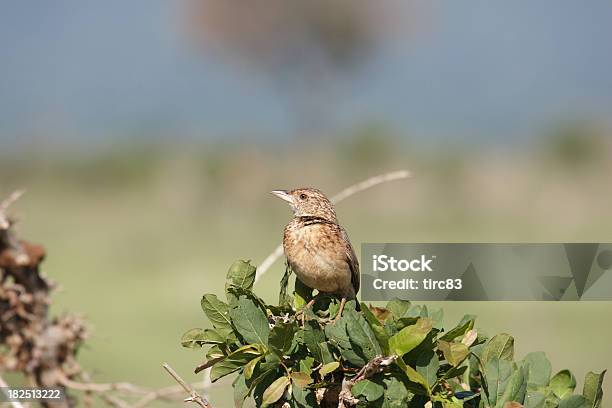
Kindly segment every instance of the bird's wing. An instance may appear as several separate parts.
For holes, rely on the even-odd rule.
[[[351,272],[351,282],[354,289],[355,296],[358,292],[360,287],[360,272],[358,259],[350,241],[347,233],[345,229],[341,227],[341,231],[346,247],[345,247],[347,259]]]

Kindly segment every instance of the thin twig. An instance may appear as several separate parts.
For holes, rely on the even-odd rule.
[[[25,192],[25,190],[17,190],[12,193],[5,199],[0,203],[0,212],[5,212],[8,207],[22,196]]]
[[[407,170],[401,170],[374,176],[354,185],[348,187],[331,198],[332,203],[336,204],[355,194],[368,189],[377,185],[392,181],[409,178],[412,174]]]
[[[130,383],[123,382],[111,383],[84,383],[71,380],[65,377],[61,379],[61,384],[68,388],[80,391],[89,392],[103,393],[111,391],[117,391],[131,394],[144,395],[151,393],[151,391],[147,389],[139,387]]]
[[[346,188],[331,198],[332,203],[336,204],[353,195],[377,185],[392,181],[409,178],[412,174],[406,170],[400,170],[375,176],[353,185]],[[261,278],[267,271],[283,254],[283,249],[282,245],[278,245],[274,250],[258,267],[255,282],[259,281]]]
[[[17,190],[12,193],[4,200],[0,202],[0,229],[5,230],[9,229],[11,224],[6,213],[7,208],[16,201],[23,195],[25,191],[21,190]]]
[[[145,407],[152,402],[159,399],[167,399],[171,396],[179,393],[183,393],[184,391],[182,387],[177,385],[178,386],[171,386],[156,390],[149,393],[133,404],[132,408],[141,408]]]
[[[392,364],[399,356],[393,355],[388,357],[382,356],[378,356],[369,361],[365,366],[361,368],[355,376],[349,379],[348,378],[344,378],[338,398],[338,408],[346,408],[347,404],[351,406],[356,404],[360,401],[352,395],[352,387],[361,380],[369,378],[378,373],[384,370],[384,368]]]
[[[212,383],[210,374],[211,368],[207,368],[203,373],[203,387],[204,397],[206,398],[210,397],[209,396],[207,392],[208,390],[212,385]]]
[[[170,401],[175,400],[177,395],[185,392],[183,385],[175,385],[157,389],[149,389],[125,382],[106,383],[79,382],[66,378],[62,378],[61,383],[67,388],[87,393],[94,393],[110,405],[116,407],[142,408],[157,400],[166,400]],[[111,392],[115,392],[127,395],[140,396],[136,403],[130,404],[118,398],[107,398],[104,396]],[[212,385],[207,377],[205,372],[205,378],[200,382],[188,384],[191,389],[200,389],[205,390],[216,385],[222,385],[222,382]]]
[[[176,371],[170,367],[167,363],[163,363],[163,367],[191,397],[186,398],[184,402],[193,402],[199,405],[204,408],[213,408],[208,401],[200,395],[176,373]]]
[[[169,400],[174,395],[185,392],[184,391],[183,387],[179,385],[174,385],[176,386],[171,386],[152,391],[133,404],[132,408],[141,408],[145,407],[152,402],[159,399],[165,400]],[[190,385],[194,389],[201,388],[205,388],[205,381],[200,383],[194,383]]]
[[[123,400],[117,397],[110,394],[101,393],[99,397],[111,406],[117,408],[132,408],[130,404]]]

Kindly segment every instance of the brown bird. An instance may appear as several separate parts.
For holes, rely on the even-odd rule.
[[[289,265],[296,274],[298,279],[307,286],[317,290],[321,293],[335,294],[341,298],[340,308],[335,320],[341,316],[347,299],[354,299],[360,287],[359,263],[347,234],[343,227],[339,225],[333,205],[321,191],[313,188],[299,188],[290,191],[282,190],[275,190],[271,193],[288,202],[293,211],[294,217],[284,230],[283,247]],[[313,298],[306,307],[311,307],[314,303]]]

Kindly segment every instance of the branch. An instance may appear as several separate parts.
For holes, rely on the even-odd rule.
[[[6,211],[10,205],[16,201],[24,194],[24,190],[17,190],[10,195],[4,200],[0,204],[0,229],[7,230],[10,226],[11,222],[6,215]]]
[[[146,395],[140,400],[134,404],[132,408],[142,408],[146,406],[150,403],[156,400],[161,399],[167,399],[171,396],[185,392],[184,388],[180,385],[166,387],[153,391]],[[210,388],[216,385],[221,385],[222,381],[216,384],[211,384],[209,372],[210,368],[204,371],[204,378],[202,382],[198,383],[194,383],[190,385],[192,389],[202,388],[205,392],[209,387]]]
[[[157,400],[174,400],[173,396],[185,392],[185,388],[181,385],[170,386],[158,389],[147,389],[127,382],[107,383],[77,382],[64,377],[61,380],[62,385],[69,389],[89,393],[93,393],[105,401],[108,405],[119,408],[142,408]],[[132,404],[130,404],[110,394],[114,392],[120,393],[128,395],[139,396],[141,398]],[[205,380],[199,383],[187,384],[191,389],[208,387]]]
[[[131,406],[125,401],[121,399],[110,394],[100,394],[100,398],[106,402],[109,405],[116,408],[131,408]]]
[[[175,386],[171,386],[152,391],[148,394],[144,396],[131,407],[134,408],[141,408],[145,407],[154,401],[159,399],[163,400],[166,399],[170,399],[171,396],[185,392],[181,385],[177,385]],[[198,384],[190,384],[194,389],[198,386],[203,385],[203,382]]]
[[[105,393],[111,391],[118,391],[133,394],[145,395],[151,393],[151,391],[126,382],[108,383],[90,383],[88,382],[84,383],[71,380],[64,376],[60,381],[65,387],[80,391],[88,392]]]
[[[351,405],[355,405],[360,401],[352,395],[352,388],[357,382],[371,377],[375,374],[381,372],[386,367],[392,364],[399,357],[395,355],[389,357],[379,356],[375,357],[359,370],[357,374],[350,379],[344,378],[342,383],[342,387],[338,397],[338,408],[346,408],[346,404]]]
[[[404,170],[397,171],[375,176],[353,185],[346,188],[331,198],[331,201],[334,205],[353,195],[366,190],[377,185],[392,181],[409,178],[411,175],[410,171]],[[278,245],[274,250],[258,267],[255,282],[259,281],[261,278],[267,271],[283,254],[283,249],[282,245]]]
[[[377,185],[392,181],[404,179],[411,177],[411,173],[407,170],[400,170],[371,177],[361,182],[348,187],[343,190],[331,198],[331,203],[336,204],[353,195],[366,190]]]
[[[193,402],[204,408],[212,408],[212,406],[205,398],[200,395],[188,384],[166,363],[164,363],[163,367],[178,383],[190,396],[183,401],[188,402]]]

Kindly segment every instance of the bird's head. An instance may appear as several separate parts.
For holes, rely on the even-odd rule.
[[[323,218],[328,221],[337,222],[336,215],[332,204],[326,196],[319,190],[312,188],[299,188],[292,190],[275,190],[270,193],[289,203],[293,211],[295,217],[303,217],[307,216]]]

